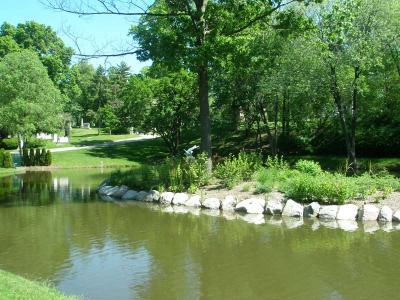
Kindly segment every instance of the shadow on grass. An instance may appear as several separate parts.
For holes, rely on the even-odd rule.
[[[161,139],[157,138],[158,139],[147,140],[124,144],[116,145],[111,146],[113,147],[101,147],[88,150],[88,154],[97,157],[108,158],[121,159],[125,159],[129,161],[134,162],[148,164],[152,165],[156,164],[168,156],[168,150],[167,148]]]
[[[74,146],[90,146],[98,144],[109,143],[114,141],[111,139],[97,139],[95,140],[87,140],[71,142],[70,144]]]

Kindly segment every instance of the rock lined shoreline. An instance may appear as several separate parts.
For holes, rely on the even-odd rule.
[[[186,193],[159,192],[154,190],[148,191],[139,191],[131,190],[126,186],[113,186],[107,185],[107,181],[101,184],[97,189],[102,198],[108,200],[125,200],[147,202],[152,202],[179,207],[195,208],[213,211],[234,212],[243,213],[242,218],[249,218],[253,219],[265,215],[299,219],[308,218],[318,219],[322,222],[353,222],[360,221],[365,222],[374,221],[383,224],[390,224],[394,222],[400,223],[400,210],[395,211],[391,208],[385,205],[380,208],[373,204],[364,204],[360,207],[354,204],[334,205],[321,205],[316,202],[304,205],[291,199],[286,199],[284,194],[277,192],[273,192],[263,195],[242,200],[237,200],[234,195],[226,195],[223,200],[213,197],[207,197],[203,198],[198,195],[193,195]],[[260,221],[259,224],[264,223]]]

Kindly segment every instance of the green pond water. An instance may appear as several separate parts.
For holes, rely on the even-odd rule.
[[[66,294],[82,295],[86,299],[398,299],[400,294],[400,231],[391,225],[368,224],[307,221],[292,219],[285,220],[226,214],[214,217],[215,212],[191,210],[181,207],[161,207],[157,205],[132,202],[109,202],[99,199],[94,188],[108,175],[97,170],[82,171],[74,170],[67,172],[39,172],[0,178],[0,268],[32,279],[49,281]]]

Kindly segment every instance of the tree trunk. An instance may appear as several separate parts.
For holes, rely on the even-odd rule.
[[[211,131],[209,110],[208,87],[208,73],[206,64],[199,67],[198,73],[199,95],[200,115],[201,137],[201,151],[206,153],[208,157],[208,169],[210,173],[212,169],[212,163],[211,156],[212,158],[211,137]]]
[[[278,103],[278,95],[275,96],[274,107],[274,142],[275,148],[274,153],[275,151],[274,155],[277,154],[278,150],[278,131],[277,133],[278,127],[278,108],[279,110]]]
[[[345,138],[347,157],[349,168],[348,166],[347,174],[351,175],[355,175],[357,170],[357,166],[355,148],[355,143],[356,113],[356,105],[357,95],[353,89],[352,110],[352,120],[351,129],[349,129],[348,124],[346,117],[346,113],[342,98],[338,87],[337,80],[336,68],[332,65],[330,66],[331,72],[331,92],[338,110],[339,114],[340,122],[343,132]],[[356,83],[356,77],[355,80]]]
[[[277,153],[276,146],[274,137],[273,136],[270,127],[269,129],[268,115],[264,110],[261,104],[259,108],[260,112],[260,113],[263,119],[263,121],[266,126],[268,141],[271,149],[271,153],[274,157]]]

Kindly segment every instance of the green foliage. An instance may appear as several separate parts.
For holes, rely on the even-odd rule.
[[[52,161],[52,157],[50,151],[43,148],[42,149],[38,148],[36,150],[33,148],[27,149],[29,148],[24,148],[23,151],[23,164],[28,167],[31,166],[50,166]]]
[[[252,176],[262,165],[262,161],[259,155],[255,153],[250,153],[240,152],[237,158],[231,155],[224,160],[221,164],[217,165],[214,171],[214,176],[221,180],[223,185],[229,188],[233,188],[237,184],[242,181],[249,180]]]
[[[3,167],[6,168],[12,168],[13,166],[13,161],[11,153],[9,151],[5,151],[4,154],[3,163]]]
[[[24,166],[30,166],[31,164],[29,156],[29,153],[28,148],[24,147],[23,150],[22,161]]]
[[[35,152],[34,148],[30,148],[29,151],[29,156],[28,163],[29,161],[29,166],[35,166]]]
[[[308,174],[314,176],[320,175],[322,173],[322,169],[319,163],[309,160],[298,160],[295,165],[295,169],[296,169],[302,173]]]
[[[5,138],[0,141],[0,147],[5,149],[8,150],[14,150],[18,148],[19,144],[18,139],[16,138]]]
[[[31,137],[32,138],[28,138],[25,143],[25,147],[30,148],[40,148],[46,145],[46,141],[42,139]]]
[[[5,151],[2,147],[0,150],[0,167],[3,167],[4,158],[5,156]]]
[[[46,154],[45,155],[45,166],[51,166],[52,162],[52,155],[50,151],[51,150],[47,150]]]
[[[268,156],[266,160],[266,165],[268,168],[283,169],[287,169],[289,165],[288,164],[284,159],[283,156],[276,155],[274,156]]]
[[[179,192],[188,191],[192,193],[198,190],[198,188],[207,184],[209,180],[209,176],[207,170],[207,158],[205,154],[200,154],[195,159],[187,157],[183,158],[171,158],[167,159],[162,163],[155,166],[145,165],[125,171],[117,171],[112,173],[110,179],[112,184],[119,185],[123,184],[135,189],[156,189],[169,190],[175,192]]]
[[[35,150],[34,159],[33,157],[34,165],[35,166],[41,166],[41,152],[40,148],[36,148]]]

